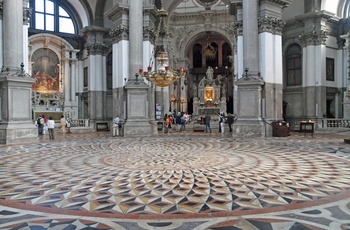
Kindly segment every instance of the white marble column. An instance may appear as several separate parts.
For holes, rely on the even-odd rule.
[[[0,77],[0,86],[1,90],[0,95],[1,114],[0,129],[0,144],[16,143],[32,141],[37,141],[38,132],[36,127],[32,123],[32,114],[31,99],[33,79],[26,74],[24,67],[21,63],[23,63],[23,0],[4,0],[2,5],[3,7],[3,25],[2,29],[3,41],[4,46],[2,52],[4,59],[3,67]]]
[[[259,0],[244,0],[242,2],[243,6],[242,10],[243,14],[243,36],[244,58],[244,68],[249,68],[249,73],[256,76],[259,71],[259,52],[258,29],[258,10]]]
[[[23,9],[23,0],[3,0],[3,31],[4,45],[5,43],[4,50],[4,57],[6,57],[4,60],[4,67],[9,69],[10,72],[16,72],[20,69],[20,65],[23,61]]]
[[[129,12],[129,40],[130,44],[129,49],[129,77],[134,80],[135,77],[135,73],[138,73],[139,69],[143,67],[143,1],[137,0],[130,0],[129,7],[130,5]]]

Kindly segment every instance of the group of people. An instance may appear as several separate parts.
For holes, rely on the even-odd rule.
[[[36,120],[35,124],[38,128],[38,134],[41,135],[46,134],[46,132],[48,132],[50,141],[51,140],[54,140],[54,135],[55,121],[54,121],[52,116],[50,116],[47,120],[45,116],[46,115],[39,115],[39,116]],[[60,121],[60,126],[63,133],[65,133],[65,129],[68,122],[67,121],[64,116],[65,115],[62,115]]]
[[[190,117],[187,113],[181,112],[177,112],[177,114],[175,109],[173,113],[172,114],[170,110],[169,113],[165,115],[164,120],[165,118],[165,131],[167,132],[172,129],[172,124],[174,124],[176,128],[176,132],[183,131],[184,131],[186,127],[185,125],[190,122]]]
[[[219,129],[219,133],[224,133],[225,125],[227,123],[229,128],[229,132],[232,132],[232,124],[234,124],[236,120],[236,116],[229,113],[226,117],[224,114],[225,113],[220,113],[219,115],[218,113]],[[212,132],[210,124],[211,118],[211,116],[210,115],[206,115],[204,118],[205,128],[205,133]]]

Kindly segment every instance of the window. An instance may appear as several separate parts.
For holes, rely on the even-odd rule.
[[[301,85],[302,83],[302,64],[301,51],[301,47],[297,44],[293,44],[288,48],[286,58],[287,63],[286,67],[287,73],[287,84],[288,86],[292,86]]]
[[[51,0],[31,0],[30,6],[33,10],[33,15],[30,27],[35,29],[49,31],[59,32],[66,33],[75,34],[76,27],[68,11],[61,5],[60,5],[59,1]]]

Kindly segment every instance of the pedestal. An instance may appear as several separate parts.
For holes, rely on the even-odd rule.
[[[11,74],[7,72],[0,73],[1,98],[0,99],[1,107],[0,138],[0,144],[7,144],[29,142],[33,142],[38,141],[38,131],[32,120],[32,103],[31,99],[32,93],[32,85],[33,79],[19,73]]]
[[[137,79],[133,80],[126,85],[125,88],[127,92],[127,117],[126,122],[124,126],[124,137],[141,136],[150,136],[154,134],[154,130],[156,130],[156,122],[150,121],[155,118],[149,118],[149,107],[148,94],[149,86],[142,81]],[[155,128],[152,127],[152,124],[155,125]]]
[[[234,137],[262,137],[271,136],[271,134],[266,134],[266,128],[264,123],[261,118],[261,102],[262,94],[261,96],[262,87],[264,83],[258,76],[250,76],[239,79],[236,83],[238,90],[237,94],[238,96],[237,101],[238,110],[237,108],[239,118],[233,126],[233,131],[232,133]]]

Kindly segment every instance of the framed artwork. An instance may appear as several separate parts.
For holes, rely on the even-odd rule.
[[[42,48],[35,51],[32,56],[31,60],[33,63],[32,67],[33,73],[32,77],[36,80],[32,85],[33,90],[39,92],[55,92],[59,91],[59,57],[51,50]]]
[[[334,81],[334,59],[332,58],[326,58],[326,80],[329,81]]]

